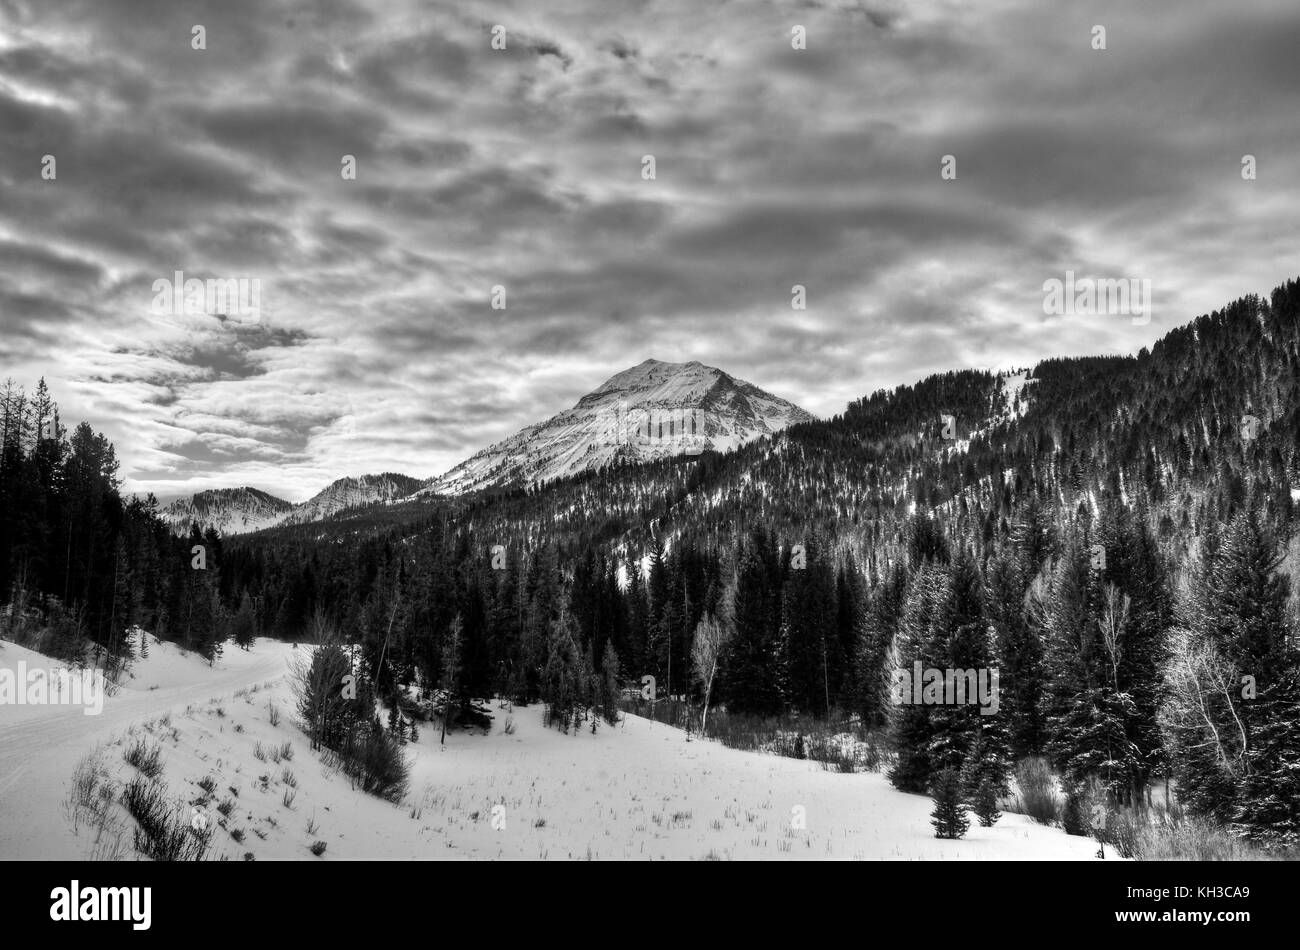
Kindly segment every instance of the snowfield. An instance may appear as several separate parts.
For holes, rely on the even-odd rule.
[[[292,661],[309,649],[264,639],[247,653],[230,645],[215,666],[151,638],[150,655],[96,717],[70,707],[0,706],[0,859],[76,859],[116,853],[130,859],[132,819],[118,803],[111,806],[116,823],[102,831],[74,819],[68,804],[74,772],[88,756],[118,791],[138,773],[122,756],[138,739],[161,749],[162,775],[172,800],[192,819],[217,825],[210,856],[261,860],[438,859],[856,859],[921,860],[1094,859],[1097,844],[1007,813],[992,829],[972,824],[966,839],[945,842],[932,837],[929,798],[896,792],[881,774],[828,772],[813,762],[734,750],[631,715],[618,726],[566,735],[543,726],[542,706],[497,708],[491,734],[450,733],[443,747],[432,724],[425,725],[416,744],[406,746],[413,760],[410,790],[400,805],[353,790],[348,778],[323,762],[296,725],[288,674]],[[51,667],[51,660],[9,643],[0,643],[0,668]],[[197,783],[210,778],[216,791],[209,795]],[[319,857],[309,849],[318,840],[326,845]]]

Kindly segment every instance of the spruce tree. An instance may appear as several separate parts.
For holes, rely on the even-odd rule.
[[[611,725],[616,725],[619,720],[619,708],[618,703],[621,693],[619,657],[612,644],[607,643],[601,660],[600,702],[605,719]]]
[[[724,691],[726,705],[730,711],[760,715],[775,715],[783,710],[785,699],[785,678],[778,632],[780,596],[780,574],[775,548],[768,536],[760,530],[743,544],[737,557],[738,564],[734,608],[734,634],[729,641],[726,653]]]
[[[915,664],[919,662],[922,670],[936,666],[935,659],[929,652],[934,642],[933,634],[948,579],[946,569],[940,564],[926,563],[912,577],[904,604],[897,637],[894,668],[899,679],[891,685],[893,703],[890,708],[890,743],[895,753],[895,763],[889,774],[890,781],[901,791],[924,793],[930,785],[935,771],[931,758],[931,743],[935,735],[934,706],[917,701],[914,679]]]
[[[879,728],[887,724],[890,714],[891,700],[889,656],[895,640],[907,592],[908,578],[905,565],[900,561],[891,568],[885,580],[871,595],[861,622],[861,629],[853,654],[852,681],[853,705],[860,715],[863,726],[869,729]],[[860,609],[855,602],[854,586],[851,581],[846,585],[850,593],[846,601],[841,601],[841,609]]]
[[[973,806],[981,826],[991,827],[1000,819],[1001,813],[998,809],[999,791],[991,780],[986,779],[977,786],[974,796]]]
[[[803,568],[789,568],[782,592],[782,611],[780,634],[788,702],[800,712],[822,718],[827,716],[833,701],[831,683],[838,680],[842,662],[836,630],[837,607],[834,568],[820,538],[812,536],[804,540]]]
[[[242,595],[238,609],[230,620],[232,638],[240,648],[247,650],[251,647],[256,635],[256,621],[252,603],[249,594],[246,589]]]
[[[565,609],[552,625],[546,662],[541,679],[541,697],[546,706],[545,722],[567,733],[571,727],[576,729],[580,722],[586,688],[583,655],[576,642],[574,622]]]
[[[1049,731],[1047,750],[1054,764],[1070,783],[1079,784],[1096,775],[1115,788],[1124,788],[1134,748],[1124,726],[1132,711],[1132,701],[1116,679],[1114,660],[1116,653],[1106,647],[1099,578],[1091,570],[1087,537],[1078,533],[1070,538],[1053,575],[1044,610],[1050,680],[1045,700]]]
[[[1008,725],[1009,752],[1014,759],[1041,753],[1045,737],[1041,703],[1045,685],[1042,642],[1039,633],[1026,617],[1025,602],[1028,586],[1024,556],[1011,552],[1005,552],[990,561],[985,574],[985,601],[986,615],[994,629],[996,641],[994,647],[999,662],[1000,714]]]
[[[1269,685],[1259,692],[1252,715],[1254,726],[1240,790],[1240,803],[1232,816],[1232,822],[1244,835],[1269,847],[1300,847],[1300,675],[1293,669],[1286,672],[1278,682]]]
[[[956,770],[944,769],[937,773],[934,778],[931,791],[935,804],[930,820],[935,830],[935,837],[943,839],[958,839],[964,836],[969,828],[969,821],[962,798],[960,778]]]
[[[462,641],[463,624],[460,615],[456,614],[452,621],[443,641],[441,689],[443,697],[440,744],[445,744],[446,731],[454,726],[461,699]]]
[[[973,555],[963,548],[953,559],[930,631],[925,653],[937,669],[954,671],[967,695],[946,696],[930,713],[932,733],[927,744],[931,769],[970,767],[970,791],[987,776],[1001,791],[1005,789],[1010,766],[1009,742],[1000,703],[1000,681],[997,696],[987,695],[990,704],[985,708],[978,691],[981,684],[993,687],[993,670],[999,667],[995,653],[995,633],[984,618],[982,583]]]

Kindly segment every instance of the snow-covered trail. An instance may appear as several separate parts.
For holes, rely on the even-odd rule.
[[[80,706],[0,706],[0,860],[13,855],[31,856],[30,839],[50,843],[50,853],[40,855],[53,859],[82,857],[84,848],[71,834],[55,834],[69,824],[63,807],[72,773],[80,759],[95,746],[126,730],[131,724],[282,676],[292,652],[288,644],[263,643],[257,651],[245,653],[228,645],[226,654],[213,668],[194,655],[183,655],[170,644],[156,643],[150,650],[162,653],[143,676],[127,682],[115,695],[106,697],[100,715],[86,715]],[[0,646],[0,668],[17,669],[18,661],[26,661],[28,669],[51,669],[52,661],[41,655],[6,642]]]

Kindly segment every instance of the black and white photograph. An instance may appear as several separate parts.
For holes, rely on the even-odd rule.
[[[18,915],[67,934],[165,932],[166,888],[267,880],[265,862],[308,862],[314,883],[356,881],[356,901],[415,905],[440,872],[410,862],[859,862],[874,879],[924,866],[993,900],[1002,873],[1028,906],[1068,879],[1093,929],[1169,935],[1194,926],[1229,942],[1262,921],[1244,874],[1275,881],[1300,854],[1300,12],[1294,0],[152,0],[0,0],[0,860],[40,890]],[[681,877],[647,870],[649,895]]]

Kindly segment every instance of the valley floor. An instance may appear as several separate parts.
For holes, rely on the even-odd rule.
[[[212,855],[263,860],[434,859],[793,859],[976,860],[1094,858],[1096,842],[1040,826],[1020,815],[1006,814],[992,829],[973,825],[962,841],[935,840],[929,821],[930,798],[897,792],[881,774],[828,772],[812,762],[734,750],[631,715],[619,725],[569,736],[544,727],[542,707],[496,709],[491,734],[452,733],[442,746],[431,723],[408,749],[413,761],[410,790],[400,806],[355,791],[346,776],[323,764],[295,723],[288,670],[307,650],[264,640],[247,653],[229,645],[214,667],[170,644],[153,641],[149,656],[98,716],[85,716],[79,708],[0,705],[0,859],[81,859],[106,849],[103,835],[81,822],[75,830],[68,802],[74,770],[90,752],[118,789],[137,774],[122,755],[138,738],[161,748],[162,779],[178,806],[216,824]],[[0,668],[50,666],[49,660],[9,643],[0,643]],[[209,776],[217,783],[209,800],[196,783]],[[117,804],[120,834],[132,821]],[[214,806],[227,798],[233,805],[224,819]],[[120,839],[126,857],[132,857],[129,830]],[[308,850],[316,840],[326,843],[320,858]],[[288,742],[292,759],[278,751]]]

